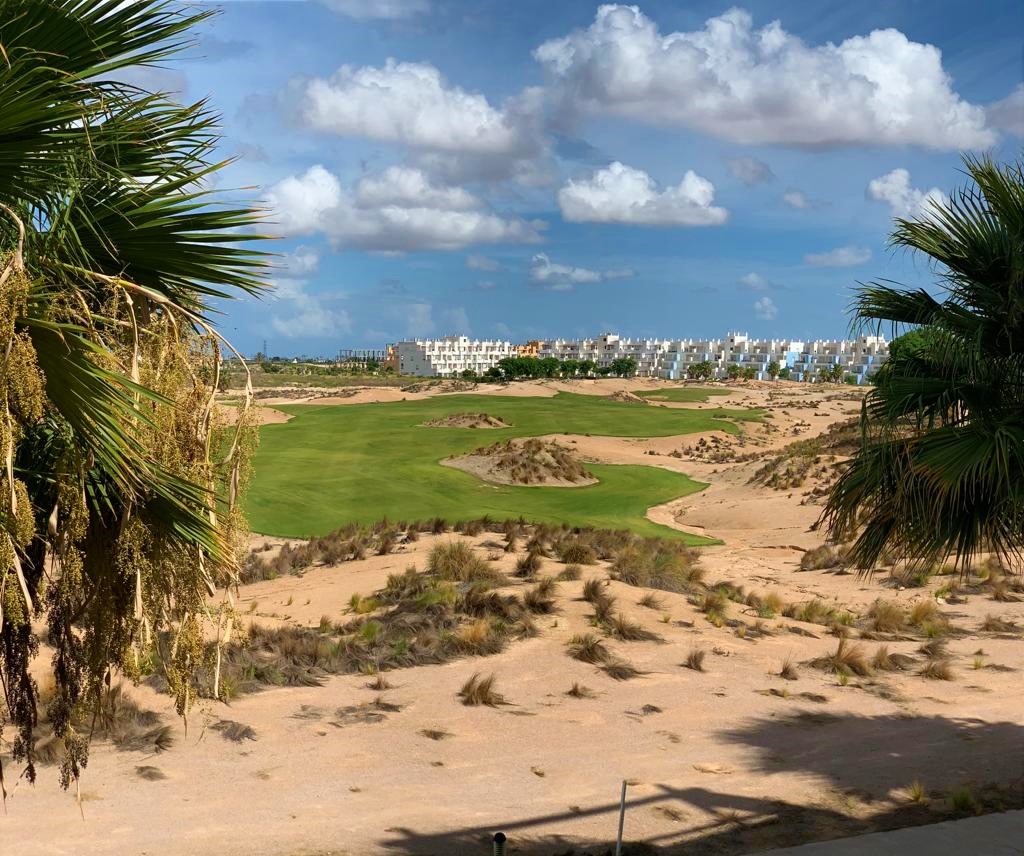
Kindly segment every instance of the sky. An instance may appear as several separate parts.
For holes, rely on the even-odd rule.
[[[236,160],[216,178],[216,189],[265,207],[276,260],[271,293],[219,305],[222,330],[244,354],[332,355],[342,348],[378,348],[396,340],[454,334],[514,340],[617,332],[625,336],[708,337],[739,329],[757,337],[834,338],[848,333],[848,307],[858,282],[887,279],[917,286],[935,279],[927,261],[886,245],[894,216],[921,216],[963,184],[962,152],[1018,160],[1024,143],[1024,4],[994,0],[834,0],[645,2],[637,6],[542,0],[463,2],[459,0],[229,0],[198,31],[197,43],[176,61],[142,73],[144,84],[206,99],[223,115],[222,155]]]

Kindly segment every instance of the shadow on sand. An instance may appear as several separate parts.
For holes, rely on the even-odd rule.
[[[839,716],[814,712],[754,720],[745,726],[720,733],[727,741],[751,748],[751,763],[767,794],[772,791],[772,773],[804,774],[821,785],[821,798],[813,805],[797,805],[770,796],[758,798],[698,787],[677,787],[662,783],[627,798],[627,842],[630,816],[642,810],[669,810],[678,820],[678,829],[628,843],[623,853],[689,856],[699,854],[736,854],[934,822],[956,816],[940,794],[968,784],[981,812],[1024,807],[1024,726],[1009,722],[988,723],[964,718],[897,716]],[[604,856],[611,853],[619,802],[613,800],[523,819],[511,811],[499,828],[509,836],[508,852],[528,856]],[[434,856],[490,854],[490,831],[471,826],[430,832],[392,826],[380,842],[381,846],[404,856]],[[602,841],[552,833],[553,828],[598,816],[610,833]],[[933,794],[929,805],[911,803],[895,793],[917,779]],[[739,775],[717,781],[735,780],[749,786],[750,776]]]

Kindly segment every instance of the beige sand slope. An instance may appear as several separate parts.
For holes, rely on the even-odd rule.
[[[682,595],[659,593],[660,610],[637,605],[644,591],[613,581],[608,586],[624,613],[661,635],[664,641],[608,643],[647,674],[621,684],[564,653],[569,636],[589,630],[590,607],[580,599],[583,581],[560,583],[557,614],[539,617],[540,634],[497,655],[389,672],[386,698],[402,707],[377,723],[331,725],[334,710],[375,698],[366,676],[333,677],[323,687],[271,689],[225,704],[205,702],[190,715],[187,734],[165,700],[144,687],[134,692],[175,727],[176,744],[155,757],[96,744],[82,783],[84,820],[73,796],[57,789],[54,768],[44,768],[35,787],[20,783],[0,824],[0,852],[16,841],[18,854],[206,854],[257,856],[488,853],[485,835],[502,828],[522,853],[556,853],[613,839],[620,782],[629,779],[626,838],[671,853],[739,853],[941,816],[950,791],[967,783],[978,796],[986,785],[1019,783],[1024,707],[1020,704],[1021,634],[980,629],[990,613],[1024,626],[1024,603],[996,601],[986,588],[937,605],[955,629],[948,643],[954,680],[929,680],[913,670],[840,680],[805,663],[837,649],[837,640],[825,626],[778,617],[763,620],[769,636],[714,626]],[[805,487],[781,492],[747,484],[759,461],[697,461],[686,457],[694,437],[645,441],[560,437],[594,460],[638,462],[677,469],[710,483],[708,491],[650,511],[653,519],[722,537],[726,545],[702,552],[709,577],[780,595],[788,602],[822,601],[861,617],[878,596],[909,606],[926,599],[950,578],[936,577],[924,588],[899,588],[888,578],[799,570],[801,552],[823,541],[811,527],[820,511]],[[352,593],[369,593],[412,563],[423,569],[428,549],[444,536],[426,536],[396,552],[242,587],[240,608],[264,624],[316,625],[322,614],[339,620]],[[766,406],[774,430],[750,429],[735,453],[761,452],[816,433],[855,408],[842,389],[750,386],[730,401]],[[511,705],[497,709],[464,707],[455,693],[474,672],[493,673]],[[255,739],[232,743],[210,727],[225,718],[253,727]],[[727,616],[750,629],[758,619],[750,607],[730,603]],[[909,804],[905,789],[916,780],[935,795],[924,805]],[[922,639],[885,642],[891,651],[915,656]],[[694,649],[706,651],[703,673],[682,665]],[[596,691],[593,700],[564,695],[575,681]],[[156,767],[167,778],[151,781],[139,777],[140,766]],[[608,577],[604,563],[584,568],[583,579]],[[796,681],[777,675],[785,660],[798,664]],[[484,557],[494,534],[469,539]],[[502,553],[495,564],[510,571],[517,555]],[[555,574],[564,566],[548,558],[540,573]],[[881,642],[858,640],[870,656]],[[423,730],[444,731],[445,739],[429,739]],[[17,774],[5,759],[8,787]]]

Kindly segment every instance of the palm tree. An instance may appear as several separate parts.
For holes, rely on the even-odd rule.
[[[766,371],[770,378],[774,381],[778,379],[781,369],[779,362],[774,359],[767,364]]]
[[[824,516],[835,538],[858,532],[853,553],[861,567],[871,568],[885,552],[919,563],[942,561],[954,555],[963,568],[980,552],[995,552],[1005,563],[1019,563],[1024,534],[1024,171],[1021,164],[998,166],[988,158],[964,158],[971,184],[918,219],[898,219],[891,244],[923,253],[932,259],[938,279],[934,290],[901,288],[889,283],[874,283],[861,288],[855,303],[856,320],[862,327],[879,328],[887,322],[895,335],[908,328],[924,334],[905,338],[877,374],[862,411],[863,446],[831,492]]]
[[[53,656],[54,695],[47,712],[67,750],[61,773],[65,787],[86,761],[87,736],[76,731],[83,705],[99,706],[105,683],[114,672],[137,675],[163,633],[171,636],[173,653],[161,666],[184,714],[204,647],[199,622],[215,586],[233,579],[241,522],[236,501],[245,479],[246,424],[222,432],[214,405],[223,343],[208,319],[210,299],[261,291],[265,254],[246,247],[259,216],[248,206],[223,204],[204,184],[224,165],[214,159],[217,119],[202,102],[189,106],[118,80],[127,67],[160,63],[189,44],[188,30],[211,15],[209,11],[187,12],[163,0],[0,0],[0,296],[2,451],[6,464],[0,483],[0,667],[9,719],[17,730],[11,750],[34,779],[34,737],[39,699],[30,671],[37,644],[32,620],[45,621]],[[223,611],[218,639],[230,634],[230,611]]]

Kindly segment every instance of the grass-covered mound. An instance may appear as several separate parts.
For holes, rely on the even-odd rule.
[[[704,486],[672,471],[646,466],[587,465],[600,483],[574,490],[490,484],[462,471],[438,465],[441,460],[469,453],[477,444],[472,431],[423,428],[426,421],[481,409],[480,395],[448,395],[417,401],[348,405],[280,405],[294,417],[287,423],[261,427],[261,443],[254,460],[255,474],[245,507],[253,530],[292,538],[326,534],[344,520],[368,525],[384,517],[412,519],[435,517],[462,519],[487,514],[498,519],[522,517],[600,528],[628,528],[639,534],[681,538],[683,534],[653,523],[644,517],[648,508],[700,490]],[[592,396],[560,393],[553,397],[488,396],[487,413],[513,427],[492,430],[498,439],[564,434],[642,437],[667,436],[719,429],[735,433],[735,420],[759,418],[760,414],[752,410],[644,408]],[[698,536],[689,536],[690,543],[709,543]]]
[[[467,455],[449,460],[445,463],[476,475],[488,481],[506,484],[533,485],[578,485],[595,483],[596,479],[569,449],[554,441],[543,441],[537,438],[528,438],[524,440],[506,440],[474,450]]]
[[[491,429],[511,427],[500,419],[493,417],[486,413],[467,413],[452,414],[430,420],[424,423],[424,427],[448,427],[478,429]]]

